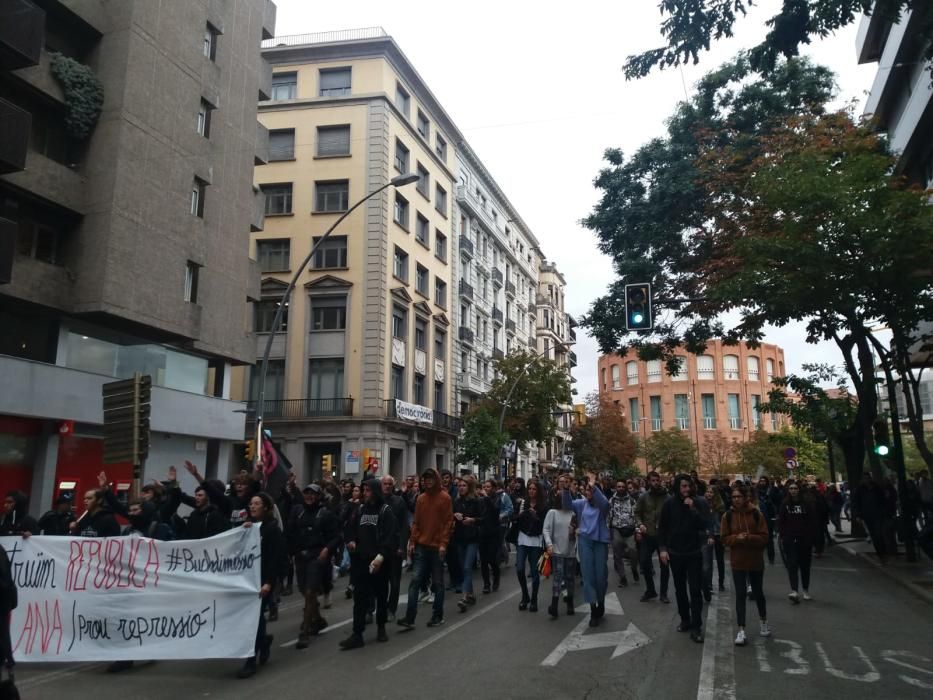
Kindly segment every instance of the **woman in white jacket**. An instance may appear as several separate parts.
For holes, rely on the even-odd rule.
[[[576,541],[574,529],[574,510],[564,509],[560,492],[556,490],[551,493],[552,508],[547,513],[543,527],[543,536],[546,550],[551,559],[553,582],[552,599],[548,611],[551,618],[555,619],[559,616],[558,607],[562,583],[565,585],[567,593],[567,615],[574,615],[574,591],[576,560]]]

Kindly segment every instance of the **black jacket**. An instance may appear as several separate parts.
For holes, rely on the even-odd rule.
[[[378,481],[370,485],[374,492],[374,501],[362,503],[357,509],[349,525],[347,541],[355,542],[355,548],[352,555],[367,566],[377,555],[382,555],[384,559],[394,556],[397,550],[398,532],[392,506],[383,502]]]
[[[502,495],[498,495],[494,498],[487,496],[482,496],[483,506],[483,517],[480,526],[480,539],[498,539],[500,526],[499,523],[499,500]]]
[[[547,510],[546,506],[542,511],[534,511],[529,507],[529,503],[527,499],[521,499],[520,511],[517,517],[518,528],[521,532],[530,537],[534,537],[542,535],[543,531],[543,525]]]
[[[38,522],[39,532],[35,533],[47,536],[66,536],[70,534],[69,524],[75,520],[75,514],[70,510],[66,513],[62,514],[56,510],[50,510],[41,517]]]
[[[20,492],[15,491],[10,494],[14,501],[14,506],[13,510],[0,516],[0,535],[19,535],[25,532],[32,534],[39,534],[40,530],[38,523],[35,518],[29,515],[27,510],[28,506],[25,496]]]
[[[229,529],[230,525],[229,519],[224,517],[218,508],[213,503],[209,503],[202,509],[194,508],[188,516],[185,535],[186,539],[202,539],[214,536]]]
[[[287,559],[286,540],[274,517],[271,516],[262,522],[260,527],[261,547],[261,580],[260,585],[268,584],[274,587],[279,578],[287,572]]]
[[[477,521],[467,526],[462,520],[454,519],[454,530],[453,537],[458,543],[467,544],[478,542],[485,514],[485,503],[483,497],[463,498],[458,496],[453,505],[453,514],[462,513],[465,518],[473,518]]]
[[[679,494],[679,485],[675,482],[675,495],[668,498],[662,506],[658,527],[658,538],[661,551],[683,555],[698,555],[703,545],[712,532],[712,525],[709,506],[702,497],[692,496],[693,503],[691,507],[685,505]]]
[[[293,554],[302,554],[307,557],[317,557],[326,546],[331,555],[341,543],[341,533],[339,524],[333,511],[320,502],[313,507],[303,503],[292,510],[286,530],[286,537],[288,544],[289,552]]]
[[[112,537],[121,535],[119,524],[110,510],[105,508],[102,508],[92,515],[88,514],[83,517],[78,524],[77,535],[81,537]]]
[[[409,512],[407,503],[401,494],[395,493],[386,498],[386,502],[390,507],[395,518],[398,545],[397,551],[405,552],[410,535]]]

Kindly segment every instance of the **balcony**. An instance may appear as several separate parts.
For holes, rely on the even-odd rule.
[[[471,345],[474,343],[474,334],[473,330],[468,327],[464,326],[459,326],[459,339],[462,341]]]
[[[742,422],[741,418],[737,417],[729,417],[730,427],[731,430],[742,430]]]
[[[460,372],[460,388],[463,393],[470,393],[479,396],[483,395],[488,390],[483,379],[469,372]]]
[[[253,190],[254,190],[250,222],[250,231],[255,232],[262,231],[264,227],[265,196],[259,188],[254,185]]]
[[[685,431],[690,429],[690,423],[689,418],[682,417],[676,419],[676,425],[680,430]]]
[[[412,419],[399,417],[397,410],[397,404],[396,399],[388,399],[384,401],[386,418],[415,424],[416,425],[431,425],[434,429],[456,435],[460,433],[461,427],[461,419],[436,410],[424,407],[424,420],[413,421]]]
[[[537,348],[537,343],[535,338],[531,337],[530,336],[527,340],[527,345],[534,350],[538,349]]]
[[[493,307],[492,314],[493,321],[501,326],[503,323],[503,314],[502,310],[497,307]]]
[[[703,417],[704,426],[704,430],[716,430],[716,421],[715,417]]]
[[[500,360],[504,359],[504,352],[499,348],[494,348],[492,354],[493,359]]]
[[[662,430],[662,418],[651,418],[651,429],[654,433]]]
[[[276,6],[272,0],[264,0],[263,6],[262,37],[263,40],[270,40],[274,38],[274,34],[276,19]]]
[[[25,167],[32,120],[31,114],[12,103],[0,98],[0,174],[22,171]]]
[[[576,367],[578,363],[576,354],[572,351],[571,350],[568,354],[569,363],[571,367]]]
[[[461,235],[460,240],[460,250],[464,257],[472,259],[475,255],[475,251],[473,242],[466,237]]]
[[[254,153],[254,165],[263,165],[268,163],[269,159],[269,133],[267,128],[261,124],[257,122],[257,136],[256,145]]]
[[[13,70],[35,65],[39,63],[41,51],[45,38],[45,12],[28,0],[6,0],[0,4],[0,67],[9,70]]]
[[[272,90],[272,78],[273,72],[271,63],[263,58],[260,62],[259,71],[259,76],[258,97],[259,101],[266,101],[271,98]]]
[[[308,418],[322,418],[352,416],[354,398],[327,398],[319,399],[264,400],[263,420],[298,420]],[[249,401],[247,405],[248,417],[254,418],[259,401]]]
[[[516,326],[515,321],[511,319],[507,319],[505,322],[505,326],[508,332],[516,333]]]
[[[497,268],[493,268],[491,276],[494,284],[501,288],[503,284],[503,274],[501,270]]]
[[[510,281],[505,281],[505,287],[506,293],[514,297],[516,294],[516,287],[514,283]]]
[[[537,306],[535,298],[533,296],[529,296],[527,303],[527,310],[533,314],[536,310]]]
[[[568,334],[569,340],[574,342],[577,340],[577,336],[575,330],[571,327],[569,328],[568,329]]]
[[[546,295],[538,293],[535,297],[536,306],[550,306],[551,304],[550,299]]]
[[[472,286],[468,283],[463,280],[459,280],[459,292],[460,296],[470,300],[474,299],[474,290]]]

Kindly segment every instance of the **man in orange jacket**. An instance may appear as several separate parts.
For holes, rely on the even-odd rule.
[[[407,553],[412,557],[413,572],[409,587],[406,616],[398,621],[398,625],[407,629],[414,629],[419,592],[430,574],[434,593],[432,616],[428,624],[429,628],[444,624],[444,561],[449,540],[453,527],[453,512],[451,497],[441,486],[437,472],[430,468],[423,471],[422,478],[424,490],[417,498]]]

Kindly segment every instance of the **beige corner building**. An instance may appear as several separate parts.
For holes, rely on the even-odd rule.
[[[257,170],[256,181],[265,196],[265,229],[253,236],[252,252],[262,269],[261,301],[253,305],[251,324],[257,335],[256,358],[261,358],[279,296],[316,241],[355,203],[399,174],[418,173],[419,182],[397,189],[391,187],[366,202],[337,227],[300,277],[286,313],[286,325],[274,335],[265,395],[264,421],[302,479],[318,477],[328,456],[336,476],[362,474],[369,460],[378,460],[380,474],[391,473],[397,477],[430,467],[454,468],[454,441],[461,423],[455,416],[454,315],[458,302],[453,270],[452,229],[456,158],[453,148],[463,137],[394,41],[379,29],[282,37],[264,43],[263,57],[274,66],[271,100],[260,103],[259,120],[269,130],[270,162]],[[233,391],[243,398],[257,398],[259,367],[244,369],[235,378]]]

